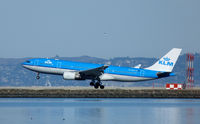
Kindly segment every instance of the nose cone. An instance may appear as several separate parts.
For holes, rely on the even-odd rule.
[[[27,65],[22,65],[23,67],[29,70],[31,70],[31,66]]]
[[[27,66],[25,62],[20,64],[25,68],[27,68]]]
[[[23,62],[21,65],[25,68],[26,68],[26,66]]]
[[[29,61],[24,62],[21,64],[24,68],[28,68],[28,67],[31,63],[31,61],[27,60]]]

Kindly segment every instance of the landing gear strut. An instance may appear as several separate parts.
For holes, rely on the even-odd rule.
[[[100,89],[104,89],[104,84],[103,86],[100,80],[97,80],[95,83],[95,80],[93,80],[90,82],[90,86],[94,86],[95,89],[98,89],[100,86]]]
[[[36,79],[40,80],[38,79],[40,79],[39,73],[37,73]]]

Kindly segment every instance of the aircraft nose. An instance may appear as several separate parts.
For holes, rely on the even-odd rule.
[[[25,67],[24,63],[20,64],[24,67]]]
[[[23,65],[21,66],[25,67],[25,62],[20,64]]]
[[[21,65],[25,68],[27,68],[27,67],[30,63],[30,61],[25,61],[27,62],[23,62]]]
[[[29,69],[29,66],[24,64],[22,64],[23,67],[27,69]]]

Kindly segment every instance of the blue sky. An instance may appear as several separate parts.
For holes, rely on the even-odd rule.
[[[1,0],[0,5],[0,58],[38,57],[51,57],[57,55],[65,57],[88,55],[96,57],[109,58],[122,56],[137,57],[160,57],[174,47],[183,48],[183,53],[188,52],[200,52],[199,48],[200,44],[200,0]]]

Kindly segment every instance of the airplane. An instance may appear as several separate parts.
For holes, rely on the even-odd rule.
[[[41,73],[58,75],[62,75],[64,80],[91,80],[90,85],[91,86],[92,86],[96,89],[101,88],[99,89],[104,89],[104,86],[101,81],[114,81],[131,82],[144,81],[158,79],[171,76],[175,76],[175,75],[172,71],[180,54],[182,50],[182,49],[178,48],[174,48],[171,50],[154,64],[152,66],[145,68],[141,68],[141,64],[138,65],[134,67],[122,67],[109,65],[97,64],[89,63],[77,62],[60,60],[56,59],[40,58],[36,58],[28,60],[22,64],[23,67],[37,73],[36,79],[40,79],[39,73],[40,74]]]

